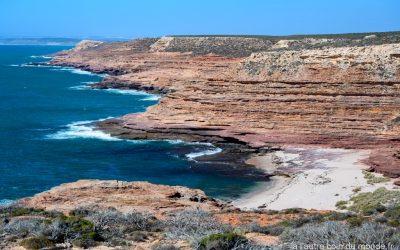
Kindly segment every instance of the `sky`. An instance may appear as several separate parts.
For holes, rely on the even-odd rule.
[[[155,37],[166,35],[189,35],[210,34],[241,35],[274,35],[307,34],[352,33],[362,32],[400,31],[400,0],[240,0],[94,0],[0,0],[0,37],[64,37],[83,38],[106,37],[122,38]]]

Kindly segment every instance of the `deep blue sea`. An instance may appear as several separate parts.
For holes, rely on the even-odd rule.
[[[100,179],[133,181],[142,180],[160,184],[181,185],[204,190],[209,195],[220,198],[235,198],[252,189],[257,182],[251,180],[228,176],[221,176],[212,171],[212,166],[208,169],[193,168],[193,161],[189,157],[204,152],[211,152],[216,149],[206,145],[161,141],[133,141],[119,140],[92,128],[91,121],[143,111],[157,102],[157,96],[133,91],[103,90],[91,90],[84,86],[88,83],[100,81],[102,77],[83,71],[65,68],[31,66],[26,63],[50,60],[41,56],[69,48],[52,46],[0,46],[0,203],[32,195],[63,183],[84,179]]]

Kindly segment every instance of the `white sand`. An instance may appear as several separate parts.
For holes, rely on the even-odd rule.
[[[362,192],[374,190],[378,187],[385,186],[390,189],[393,188],[393,184],[389,182],[372,185],[367,183],[362,172],[367,166],[359,162],[368,156],[369,152],[365,150],[323,149],[304,149],[293,148],[273,153],[274,157],[270,154],[263,156],[257,156],[249,161],[268,172],[272,172],[278,166],[295,171],[291,177],[274,176],[270,184],[233,202],[233,205],[243,209],[254,209],[264,205],[266,209],[281,209],[297,207],[308,209],[331,210],[336,209],[335,205],[337,201],[343,200],[347,200],[354,194],[353,189],[360,186]]]

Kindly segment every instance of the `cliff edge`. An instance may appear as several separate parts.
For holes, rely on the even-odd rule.
[[[98,84],[95,88],[131,88],[164,94],[157,105],[149,107],[144,113],[130,114],[98,124],[113,135],[131,139],[178,139],[213,142],[221,146],[235,144],[253,152],[278,147],[334,147],[372,150],[367,162],[373,170],[391,177],[400,177],[399,119],[400,71],[400,37],[398,33],[371,34],[304,37],[288,37],[279,39],[268,37],[166,37],[151,39],[139,39],[129,42],[99,44],[93,47],[63,52],[54,57],[50,63],[54,65],[72,66],[110,75]]]

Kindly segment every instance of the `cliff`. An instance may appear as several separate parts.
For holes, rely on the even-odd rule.
[[[92,44],[87,48],[75,49],[57,54],[50,64],[72,66],[110,75],[94,87],[101,88],[131,88],[164,94],[159,103],[138,114],[129,114],[120,118],[102,122],[98,125],[116,136],[132,139],[177,139],[214,142],[220,146],[239,145],[241,150],[256,152],[276,147],[295,146],[339,147],[372,150],[367,163],[377,171],[391,177],[400,177],[399,137],[400,53],[399,35],[394,33],[361,36],[297,37],[278,40],[270,37],[163,37],[159,39],[140,39],[129,42]]]

